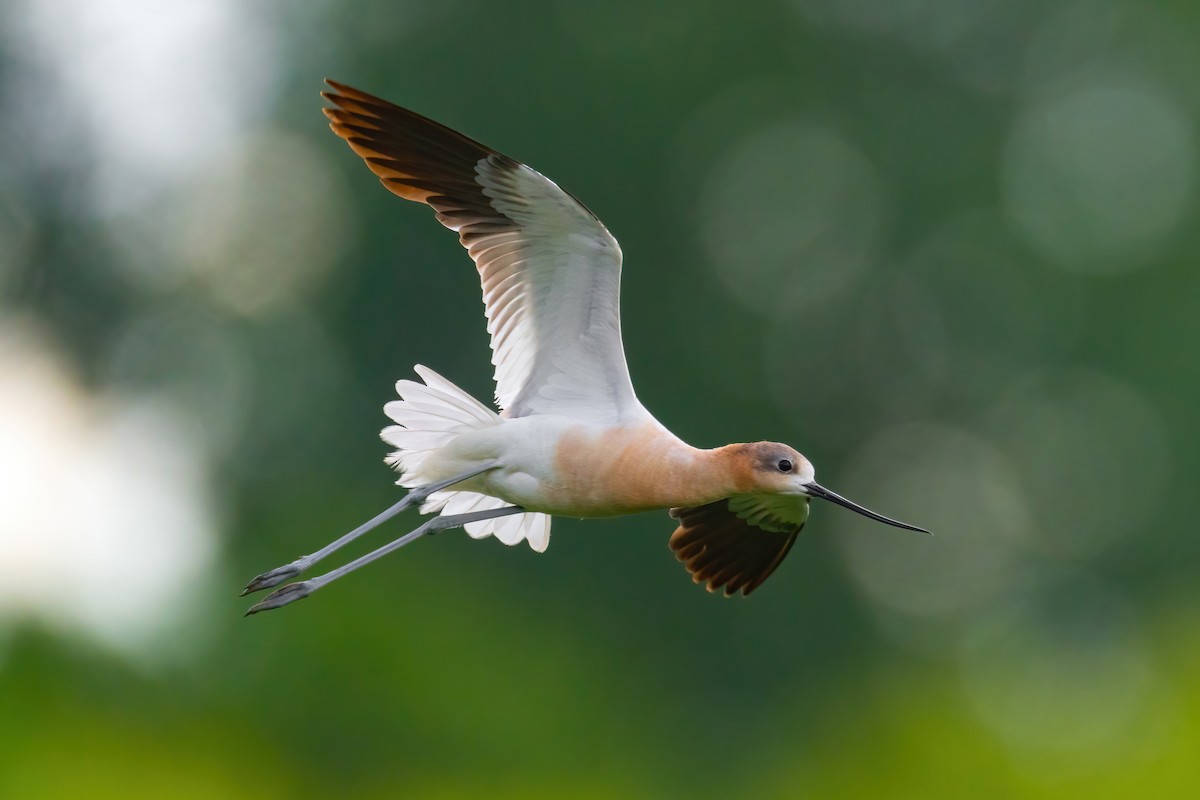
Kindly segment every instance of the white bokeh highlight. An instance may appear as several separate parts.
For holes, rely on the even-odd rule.
[[[39,121],[31,152],[32,158],[51,161],[82,157],[83,174],[76,176],[92,210],[104,216],[132,213],[155,203],[163,190],[202,172],[244,128],[247,118],[264,103],[275,79],[277,42],[259,7],[230,0],[180,0],[166,4],[144,0],[18,0],[4,12],[8,44],[40,77],[44,85],[14,87],[12,93],[19,103],[36,104],[24,116]]]
[[[0,623],[33,619],[67,632],[80,632],[117,649],[137,653],[190,613],[201,576],[214,560],[216,543],[215,516],[201,452],[169,407],[88,394],[43,340],[30,327],[6,322],[0,333],[0,469]]]

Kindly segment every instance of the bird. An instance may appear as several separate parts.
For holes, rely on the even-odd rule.
[[[400,380],[384,411],[391,421],[380,437],[394,449],[385,460],[400,473],[396,484],[408,491],[397,504],[319,550],[253,578],[241,595],[278,586],[406,509],[416,507],[430,518],[411,532],[326,574],[282,586],[249,609],[247,615],[281,607],[306,597],[330,583],[431,533],[461,527],[474,539],[492,536],[509,546],[524,541],[537,553],[548,547],[552,517],[603,518],[666,509],[677,525],[667,544],[697,583],[726,596],[752,594],[782,563],[808,519],[811,499],[823,499],[893,527],[929,533],[922,528],[882,516],[816,483],[813,463],[787,444],[763,441],[700,450],[674,435],[645,408],[635,394],[623,347],[618,304],[623,251],[600,219],[572,195],[535,170],[433,120],[342,83],[326,79],[324,112],[332,129],[395,196],[429,206],[440,224],[457,233],[479,273],[494,367],[496,412],[426,366],[413,367],[419,380]]]

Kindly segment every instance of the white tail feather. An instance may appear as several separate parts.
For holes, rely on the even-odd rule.
[[[398,381],[395,388],[402,399],[388,402],[384,407],[385,414],[396,423],[383,429],[380,438],[397,449],[386,458],[387,463],[401,472],[398,484],[407,488],[416,488],[422,484],[421,467],[426,458],[451,442],[462,432],[504,423],[500,416],[446,379],[424,366],[418,365],[413,368],[423,383],[407,380]],[[543,552],[549,544],[550,517],[539,513],[526,513],[468,523],[464,527],[472,538],[480,539],[493,535],[508,546],[527,540],[534,551]],[[501,508],[509,504],[502,499],[474,492],[458,491],[443,491],[432,494],[421,507],[421,512],[448,515]]]

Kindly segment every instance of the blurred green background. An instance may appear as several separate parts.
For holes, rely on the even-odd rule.
[[[1193,523],[1200,430],[1200,243],[1196,221],[1199,6],[1185,3],[892,0],[637,3],[317,2],[10,0],[0,10],[0,797],[391,797],[1193,797],[1200,782],[1200,542]],[[237,591],[252,575],[312,550],[399,499],[377,436],[394,381],[424,362],[485,400],[493,390],[476,276],[464,253],[425,209],[396,200],[327,129],[317,94],[326,75],[414,108],[529,163],[584,200],[623,243],[625,343],[639,396],[666,425],[697,446],[778,438],[810,456],[822,483],[871,507],[935,530],[930,539],[820,505],[786,563],[751,599],[723,600],[694,587],[665,545],[674,524],[662,513],[608,521],[556,520],[547,554],[450,533],[420,543],[291,608],[246,620]],[[371,536],[361,552],[414,525],[412,515]]]

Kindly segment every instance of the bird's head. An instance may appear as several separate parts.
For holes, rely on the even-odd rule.
[[[751,492],[786,495],[807,496],[805,486],[814,481],[814,467],[804,456],[788,445],[772,442],[759,442],[742,446],[740,454],[752,485]]]
[[[755,493],[825,499],[869,518],[895,527],[927,533],[925,529],[882,516],[823,487],[815,481],[815,470],[810,461],[792,447],[781,443],[769,442],[760,442],[741,446],[742,473],[748,477],[748,492]]]

